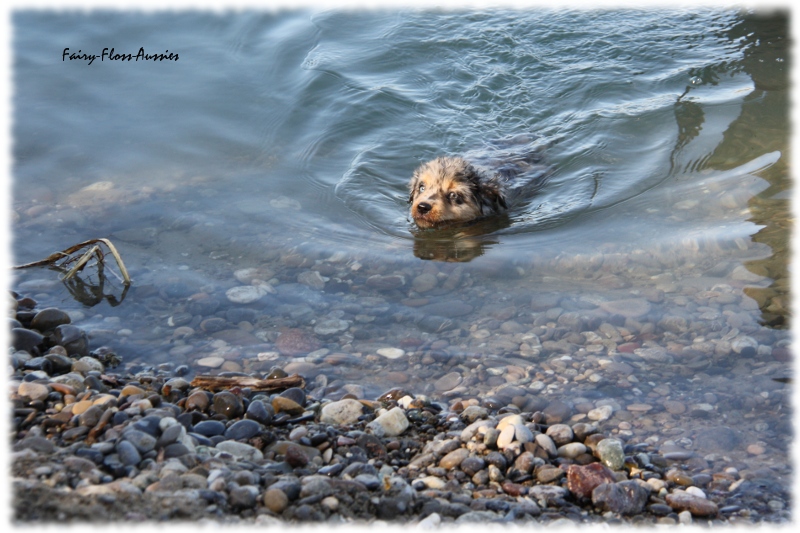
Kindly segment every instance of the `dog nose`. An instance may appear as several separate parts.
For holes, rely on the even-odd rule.
[[[417,206],[417,211],[418,213],[423,215],[430,211],[433,207],[428,203],[424,202],[420,202]]]

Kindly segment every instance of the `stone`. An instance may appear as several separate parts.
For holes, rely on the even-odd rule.
[[[46,308],[37,312],[32,321],[31,322],[31,328],[44,333],[54,329],[58,326],[64,324],[71,324],[71,319],[69,314],[56,308]]]
[[[624,463],[624,450],[622,444],[618,439],[608,438],[598,442],[595,453],[601,462],[613,470],[617,470],[621,469]]]
[[[633,298],[607,302],[600,303],[600,308],[608,313],[612,315],[620,315],[624,317],[633,319],[642,317],[650,311],[651,307],[650,303],[645,298]]]
[[[313,329],[314,333],[322,337],[328,337],[342,333],[346,331],[350,327],[350,323],[344,320],[338,319],[326,319],[318,322]]]
[[[642,512],[648,500],[650,491],[641,485],[636,481],[624,481],[617,483],[603,483],[596,487],[592,492],[592,501],[593,505],[602,511],[608,511],[625,515],[633,515]]]
[[[216,444],[216,449],[228,453],[237,458],[254,462],[259,462],[263,460],[263,455],[261,451],[251,445],[234,441],[223,441]]]
[[[580,455],[586,453],[587,447],[583,443],[575,442],[571,442],[559,447],[557,450],[558,457],[569,459],[574,459]]]
[[[451,390],[460,384],[462,380],[461,374],[457,372],[451,372],[441,377],[434,382],[434,388],[438,391],[445,392]]]
[[[594,489],[604,483],[615,483],[616,479],[612,471],[607,467],[599,463],[592,463],[584,466],[578,465],[569,465],[567,472],[567,489],[578,498],[590,498]]]
[[[275,514],[281,514],[288,506],[289,500],[286,494],[281,490],[277,488],[269,488],[264,492],[263,501],[265,507]]]
[[[197,423],[193,428],[194,432],[206,437],[210,437],[224,434],[226,429],[225,424],[217,420],[206,420]]]
[[[545,434],[550,437],[557,446],[560,446],[572,442],[574,435],[571,427],[566,424],[553,424],[546,430]]]
[[[261,400],[252,400],[249,404],[244,418],[253,420],[263,425],[270,425],[275,413],[271,404],[262,402]]]
[[[397,348],[380,348],[375,352],[379,355],[388,359],[399,359],[405,355],[405,351],[401,349]]]
[[[534,437],[534,441],[547,453],[549,457],[556,457],[558,453],[557,448],[552,438],[545,434],[540,433]]]
[[[132,444],[141,453],[146,453],[155,449],[157,439],[151,435],[142,431],[133,428],[130,426],[123,431],[123,438]]]
[[[416,292],[420,293],[424,293],[429,291],[433,289],[437,286],[437,277],[433,274],[428,273],[424,273],[415,277],[412,281],[412,287]]]
[[[528,495],[542,506],[553,505],[557,505],[558,500],[561,500],[566,497],[569,493],[567,489],[563,487],[555,485],[535,485],[529,488]]]
[[[383,414],[368,424],[367,428],[371,430],[373,434],[380,438],[397,436],[403,433],[409,427],[409,422],[400,406],[394,408]]]
[[[666,503],[674,510],[679,512],[684,511],[688,511],[694,516],[704,517],[717,515],[719,511],[717,504],[707,499],[697,496],[688,493],[680,490],[676,490],[666,496]]]
[[[42,401],[46,399],[51,390],[48,386],[43,384],[23,381],[18,385],[17,394],[22,397],[25,397],[33,401]]]
[[[609,419],[613,414],[614,410],[611,405],[604,405],[596,408],[592,409],[587,413],[587,417],[591,420],[597,422],[601,422]]]
[[[269,292],[263,285],[249,285],[247,286],[238,286],[227,290],[225,294],[227,299],[231,302],[237,304],[249,304],[259,300]]]
[[[475,456],[470,456],[465,458],[461,461],[459,465],[461,470],[471,477],[486,467],[486,464],[483,458]],[[440,464],[441,467],[441,461]]]
[[[358,421],[359,417],[363,414],[363,404],[354,399],[345,399],[333,402],[324,405],[320,412],[320,422],[324,424],[345,425],[352,424]]]
[[[284,412],[292,416],[299,416],[304,412],[304,408],[297,402],[289,398],[279,396],[272,399],[272,406],[276,413]]]
[[[255,421],[248,419],[243,419],[235,422],[227,428],[224,434],[226,439],[235,440],[246,440],[256,436],[262,432],[262,425]]]
[[[459,448],[446,454],[439,462],[439,467],[448,470],[458,467],[469,455],[469,450],[465,448]]]
[[[305,355],[320,348],[320,343],[311,335],[300,329],[295,329],[289,328],[281,331],[276,341],[276,347],[282,355],[291,356]]]

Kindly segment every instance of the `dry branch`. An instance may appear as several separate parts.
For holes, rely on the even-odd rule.
[[[257,392],[267,392],[281,390],[293,387],[305,388],[305,381],[299,374],[294,374],[283,378],[267,379],[269,380],[243,376],[225,377],[210,375],[199,375],[194,378],[191,383],[191,387],[197,387],[214,392],[215,391],[229,389],[234,387],[249,388]]]

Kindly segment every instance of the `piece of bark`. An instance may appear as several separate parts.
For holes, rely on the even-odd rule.
[[[191,387],[198,387],[212,392],[237,387],[250,389],[257,392],[274,391],[294,387],[305,388],[305,381],[299,374],[295,374],[282,378],[269,379],[267,380],[243,376],[225,377],[210,375],[199,375],[194,378],[191,383]]]

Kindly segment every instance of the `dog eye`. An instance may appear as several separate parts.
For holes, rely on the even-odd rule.
[[[454,192],[450,192],[448,196],[449,200],[459,205],[463,203],[463,201],[458,193]]]
[[[425,190],[425,186],[424,184],[420,184],[419,187],[419,192],[423,192]]]

